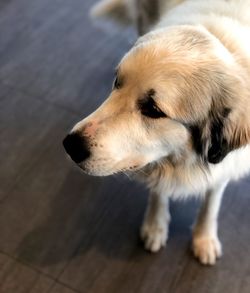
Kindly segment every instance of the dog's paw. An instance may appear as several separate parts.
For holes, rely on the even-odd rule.
[[[197,257],[202,264],[207,265],[214,265],[219,257],[221,257],[222,253],[222,249],[221,244],[217,236],[201,235],[194,235],[193,240],[193,250],[195,257]]]
[[[163,247],[166,245],[167,237],[167,227],[162,225],[162,226],[156,224],[152,224],[144,223],[141,229],[141,239],[143,240],[144,244],[146,250],[153,252],[157,252]]]

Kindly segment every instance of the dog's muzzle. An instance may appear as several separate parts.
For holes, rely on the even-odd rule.
[[[66,137],[63,141],[63,145],[66,151],[73,161],[78,164],[89,158],[91,153],[90,152],[89,147],[87,141],[87,139],[76,132],[73,132],[66,136]]]

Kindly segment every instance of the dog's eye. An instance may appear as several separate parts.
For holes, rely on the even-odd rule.
[[[147,98],[149,99],[139,101],[139,109],[142,115],[147,117],[156,119],[159,118],[164,118],[168,116],[163,112],[161,110],[156,104],[153,98],[149,97],[151,98]]]
[[[121,81],[118,77],[117,75],[113,83],[113,88],[116,89],[120,89],[122,85],[121,82]]]

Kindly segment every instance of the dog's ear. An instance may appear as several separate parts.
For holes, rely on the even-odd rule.
[[[221,113],[214,113],[213,110],[210,111],[208,117],[194,125],[191,125],[190,127],[192,139],[194,149],[204,162],[215,163],[219,163],[227,155],[230,150],[229,144],[228,144],[223,132],[224,132],[225,123],[227,123],[228,117],[230,113],[230,109],[225,108]]]
[[[232,109],[228,108],[224,108],[214,115],[210,114],[209,128],[210,136],[206,141],[210,143],[207,147],[206,160],[210,163],[214,163],[212,164],[218,163],[223,160],[226,155],[232,150],[234,149],[229,140],[225,135],[224,130],[225,132],[226,125],[230,123],[230,119],[229,116]]]
[[[209,112],[208,117],[196,124],[190,127],[193,141],[193,146],[196,151],[201,157],[204,162],[216,164],[222,161],[230,152],[246,145],[250,143],[250,119],[247,114],[248,113],[247,106],[245,112],[241,104],[246,99],[242,99],[238,96],[233,99],[227,97],[212,99],[215,101],[221,101],[219,106],[214,103]],[[234,100],[235,108],[232,104],[231,107],[223,106],[223,101],[228,101],[230,100]]]
[[[245,109],[241,107],[241,111],[238,109],[232,112],[225,124],[223,128],[223,135],[224,139],[228,146],[229,151],[231,151],[247,145],[250,144],[250,125],[249,108],[246,102]]]

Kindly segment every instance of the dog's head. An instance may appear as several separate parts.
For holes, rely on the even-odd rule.
[[[240,72],[232,56],[216,38],[202,28],[196,28],[188,26],[178,26],[148,34],[141,38],[122,60],[118,67],[112,91],[109,97],[95,112],[75,125],[71,132],[64,140],[65,149],[74,161],[87,173],[95,175],[107,175],[122,171],[137,170],[149,164],[170,156],[180,158],[185,154],[201,159],[205,162],[218,163],[231,151],[249,142],[249,132],[246,128],[247,123],[243,105],[246,98],[247,87],[243,77],[244,73]]]

